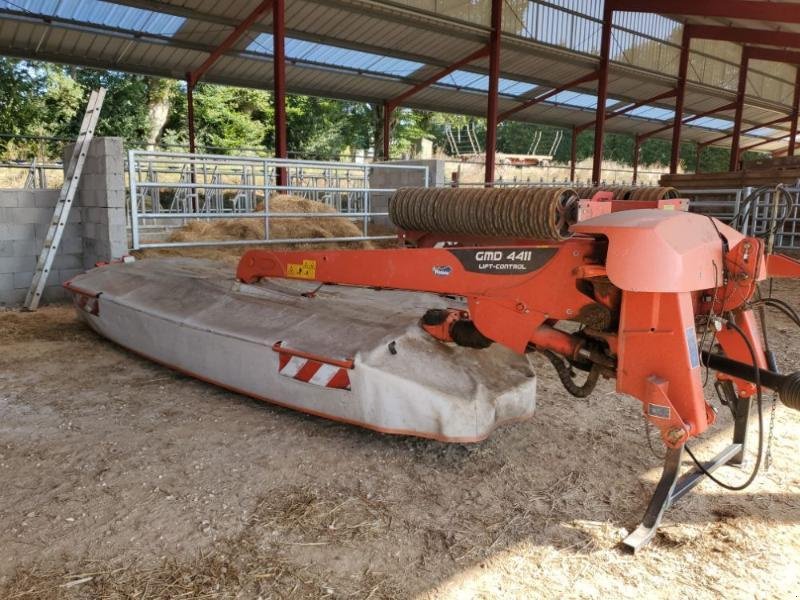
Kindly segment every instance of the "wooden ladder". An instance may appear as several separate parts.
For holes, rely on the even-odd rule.
[[[64,231],[78,186],[87,154],[96,128],[106,91],[103,87],[91,93],[76,142],[65,175],[63,185],[56,204],[53,217],[37,262],[30,288],[24,302],[24,308],[30,310],[37,309]]]

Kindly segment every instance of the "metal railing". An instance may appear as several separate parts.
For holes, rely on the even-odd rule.
[[[800,251],[800,184],[784,187],[785,194],[776,191],[776,187],[728,189],[682,190],[681,195],[690,198],[690,211],[715,217],[737,229],[743,234],[771,240],[774,250]]]
[[[392,239],[394,235],[370,235],[370,226],[378,218],[388,219],[388,212],[375,210],[375,200],[386,200],[395,189],[389,182],[429,187],[429,171],[427,166],[417,165],[351,163],[129,150],[128,163],[131,245],[133,249],[238,245],[331,242],[355,242]],[[263,235],[256,239],[178,241],[170,240],[170,234],[196,220],[214,221],[219,219],[246,219],[263,221]],[[345,219],[360,226],[360,235],[332,237],[276,237],[270,234],[270,223],[276,220],[325,219]],[[287,194],[328,205],[330,212],[281,212],[270,207],[270,199],[276,194]],[[150,239],[143,241],[143,233]]]
[[[20,189],[54,189],[60,186],[62,182],[63,164],[55,162],[45,162],[34,159],[30,161],[0,161],[0,188],[4,187]],[[54,176],[48,178],[48,173]]]

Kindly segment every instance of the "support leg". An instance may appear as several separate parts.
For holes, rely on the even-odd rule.
[[[740,467],[744,465],[747,436],[748,423],[752,405],[752,398],[739,398],[737,397],[733,406],[734,426],[733,439],[733,443],[741,446],[740,451],[730,459],[729,464]]]
[[[647,544],[654,536],[666,510],[671,504],[674,489],[678,480],[684,451],[684,446],[675,449],[667,448],[664,467],[661,478],[658,483],[641,523],[634,532],[629,535],[623,540],[623,544],[634,552]]]
[[[696,467],[679,477],[684,447],[674,449],[667,449],[664,467],[661,477],[649,504],[642,522],[637,529],[623,540],[623,544],[632,551],[635,552],[647,544],[655,535],[665,512],[673,503],[688,493],[706,478],[705,473]],[[737,442],[735,437],[735,441],[720,452],[712,459],[702,463],[706,472],[712,473],[722,466],[730,464],[743,452],[743,443]],[[746,428],[746,421],[750,411],[743,408],[740,414],[743,423],[736,426]]]

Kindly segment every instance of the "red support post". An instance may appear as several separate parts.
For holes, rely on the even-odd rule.
[[[800,118],[800,65],[796,69],[796,75],[794,93],[792,108],[790,138],[788,148],[788,156],[795,156],[796,140],[798,132],[798,118]]]
[[[194,154],[196,151],[196,135],[195,126],[194,103],[193,93],[194,89],[194,85],[191,81],[191,74],[187,73],[187,114],[188,136],[189,150],[190,154]]]
[[[194,102],[193,92],[194,90],[194,84],[191,79],[191,74],[187,72],[187,117],[189,150],[189,154],[196,154],[196,136],[195,125]],[[197,193],[197,188],[193,187],[189,191],[193,210],[199,211],[199,199]],[[192,161],[190,179],[192,184],[196,184],[196,174],[194,161]]]
[[[486,124],[485,165],[485,183],[489,184],[495,180],[495,164],[498,118],[498,105],[502,24],[502,12],[503,0],[492,0],[491,9],[491,28],[489,66],[489,83]]]
[[[743,47],[737,91],[736,108],[732,137],[731,152],[729,170],[734,171],[738,170],[739,157],[740,151],[740,141],[742,120],[749,62],[748,56]]]
[[[274,92],[275,148],[275,157],[283,159],[288,158],[287,137],[287,128],[285,104],[286,87],[285,40],[285,0],[274,0],[272,4],[273,14],[273,38]],[[286,186],[288,182],[287,172],[285,168],[279,168],[276,173],[278,186]]]
[[[602,175],[602,170],[606,113],[606,108],[608,81],[608,74],[610,59],[612,26],[613,10],[607,3],[604,8],[601,38],[596,117],[595,124],[594,155],[593,159],[592,182],[599,185]]]
[[[640,156],[641,144],[641,140],[640,136],[636,133],[634,140],[634,145],[632,165],[632,183],[635,184],[638,182],[638,172]]]
[[[701,172],[700,165],[703,150],[706,147],[699,143],[696,143],[696,159],[695,172],[696,174]]]
[[[677,174],[680,157],[681,133],[682,127],[686,85],[688,72],[689,53],[691,42],[691,35],[688,27],[684,26],[683,30],[676,91],[675,116],[673,124],[672,141],[670,160],[670,174]]]
[[[571,145],[570,158],[570,181],[575,184],[576,178],[577,147],[577,138],[580,132],[578,131],[577,127],[573,126],[572,131]]]
[[[391,125],[391,118],[394,109],[387,103],[384,103],[383,108],[383,127],[382,150],[382,160],[387,162],[390,158]]]

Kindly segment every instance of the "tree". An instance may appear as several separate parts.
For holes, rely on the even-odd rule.
[[[26,135],[40,130],[41,106],[39,95],[43,85],[42,74],[26,63],[12,59],[0,58],[0,116],[0,132],[19,135]],[[4,137],[0,139],[0,151],[6,154],[18,151],[25,155],[34,145],[23,140]]]
[[[241,148],[261,147],[272,130],[273,110],[268,93],[261,90],[228,87],[202,83],[197,86],[194,95],[197,143],[210,151],[228,153]],[[185,128],[185,118],[180,125]],[[180,104],[185,107],[185,101]]]
[[[179,95],[179,84],[173,80],[155,78],[149,77],[147,81],[148,93],[148,125],[145,139],[148,149],[152,150],[160,140],[168,119],[173,100]]]
[[[111,71],[100,71],[92,69],[70,68],[66,70],[83,90],[86,98],[90,90],[105,87],[107,91],[97,129],[97,135],[118,136],[130,141],[140,141],[146,138],[149,127],[148,112],[149,78],[143,76]],[[84,110],[78,110],[67,127],[72,138],[77,136]]]

